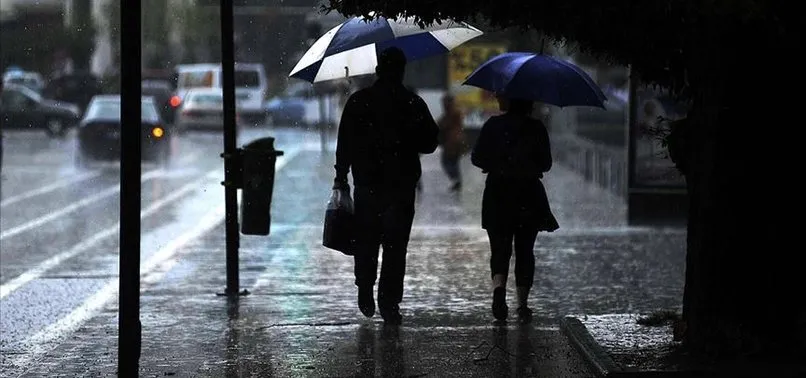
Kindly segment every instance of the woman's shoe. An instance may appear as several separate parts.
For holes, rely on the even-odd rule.
[[[493,297],[492,311],[494,316],[496,320],[502,321],[506,320],[508,315],[508,307],[506,303],[506,289],[502,287],[494,288]]]
[[[399,326],[402,322],[402,316],[400,313],[399,308],[396,304],[395,306],[390,306],[388,307],[384,306],[380,306],[380,314],[384,320],[384,324],[388,325]]]
[[[533,316],[533,311],[529,308],[525,306],[522,306],[517,309],[518,318],[521,323],[531,323]]]

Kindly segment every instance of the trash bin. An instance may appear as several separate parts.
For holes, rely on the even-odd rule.
[[[269,235],[271,219],[271,205],[273,192],[276,158],[284,153],[274,149],[274,138],[268,137],[255,140],[246,145],[240,150],[242,166],[241,182],[242,194],[240,208],[240,215],[241,233],[248,235]]]

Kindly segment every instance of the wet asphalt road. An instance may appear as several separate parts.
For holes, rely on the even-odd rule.
[[[4,155],[2,171],[2,197],[0,212],[0,290],[2,342],[0,346],[5,354],[13,352],[14,346],[67,316],[118,275],[118,239],[120,188],[120,170],[117,162],[96,162],[85,168],[74,165],[75,141],[73,133],[62,139],[52,139],[40,132],[9,131],[4,133]],[[167,168],[145,162],[142,167],[141,193],[142,261],[146,262],[156,252],[192,227],[198,220],[198,212],[224,200],[220,183],[223,176],[223,163],[219,155],[223,149],[223,136],[219,133],[187,133],[171,140],[172,159]],[[278,147],[319,142],[318,135],[297,130],[270,131],[277,140]],[[246,129],[239,136],[239,145],[254,139],[269,135],[269,129]]]
[[[356,314],[349,259],[321,247],[321,217],[332,180],[332,153],[320,154],[319,134],[294,129],[248,130],[241,134],[239,144],[269,134],[277,139],[277,148],[286,151],[276,185],[271,237],[241,237],[241,285],[254,293],[241,307],[242,321],[233,322],[212,292],[223,287],[223,196],[220,134],[190,134],[173,141],[173,161],[168,168],[143,165],[142,204],[142,250],[144,345],[143,367],[151,371],[214,372],[218,367],[208,365],[232,343],[230,332],[248,332],[239,343],[240,356],[224,356],[225,363],[258,359],[260,370],[271,365],[278,376],[309,376],[307,366],[325,367],[316,376],[343,376],[355,373],[349,358],[380,364],[390,361],[359,356],[366,343],[359,342],[358,354],[320,354],[316,347],[341,348],[356,332],[360,340],[367,327]],[[113,369],[114,361],[118,260],[119,170],[115,163],[80,169],[73,167],[73,139],[51,140],[37,133],[5,135],[0,223],[0,329],[2,333],[0,373],[22,373],[35,358],[40,361],[28,376],[49,376],[71,365],[86,374]],[[534,330],[553,334],[532,341],[556,338],[556,320],[563,315],[646,311],[677,306],[681,300],[685,233],[676,229],[663,230],[626,227],[624,201],[586,183],[558,165],[545,179],[552,206],[562,228],[556,233],[539,235],[536,250],[537,272],[532,304],[539,319]],[[450,371],[463,363],[450,349],[462,341],[463,354],[478,343],[478,333],[496,332],[489,326],[486,234],[479,228],[482,176],[464,161],[465,189],[461,195],[450,194],[436,155],[424,157],[424,191],[419,197],[410,253],[403,313],[411,327],[401,337],[407,347],[431,339],[435,348],[409,348],[413,360],[392,362],[423,371],[440,352],[450,363],[432,371]],[[307,324],[335,324],[331,330],[314,327],[312,332],[295,328]],[[552,353],[568,353],[550,341]],[[515,344],[523,332],[511,329]],[[484,369],[466,376],[490,376]],[[265,361],[265,352],[279,356]],[[541,361],[554,361],[551,353]]]

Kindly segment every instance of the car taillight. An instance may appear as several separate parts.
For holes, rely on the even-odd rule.
[[[172,96],[169,101],[170,105],[175,108],[178,107],[181,103],[181,98],[180,98],[177,96]]]

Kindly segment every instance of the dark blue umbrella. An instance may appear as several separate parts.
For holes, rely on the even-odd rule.
[[[577,66],[559,59],[543,55],[523,52],[509,52],[495,56],[484,63],[468,76],[464,84],[481,88],[511,98],[523,99],[537,101],[562,107],[569,106],[592,106],[604,108],[603,102],[607,100],[606,96],[593,80]]]

